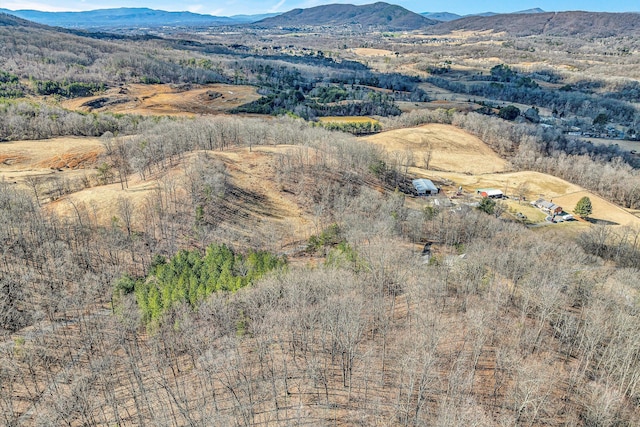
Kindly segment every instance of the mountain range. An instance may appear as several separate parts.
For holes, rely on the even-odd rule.
[[[406,31],[422,29],[435,34],[442,34],[456,30],[484,31],[489,29],[515,36],[537,35],[603,37],[625,34],[640,34],[640,13],[560,12],[545,12],[537,8],[506,14],[485,13],[480,15],[462,16],[446,12],[418,14],[396,5],[380,2],[359,6],[344,4],[332,4],[303,9],[295,9],[282,14],[256,15],[242,15],[223,17],[185,12],[169,12],[144,8],[103,9],[84,12],[43,12],[31,10],[15,11],[0,9],[4,13],[22,18],[40,24],[67,28],[72,30],[108,31],[114,29],[146,28],[168,26],[179,27],[233,25],[243,24],[258,28],[297,28],[313,26],[343,26],[358,25],[362,28],[373,28],[385,30]]]
[[[31,21],[46,25],[70,28],[111,28],[134,27],[183,26],[201,26],[234,25],[255,22],[277,14],[243,15],[238,15],[229,17],[200,14],[189,12],[171,12],[146,8],[121,8],[105,9],[77,12],[45,12],[34,10],[18,10],[14,11],[0,8],[0,12],[12,15]]]
[[[303,9],[295,9],[277,16],[264,19],[254,24],[256,26],[270,28],[279,27],[328,26],[359,25],[366,27],[384,27],[390,30],[413,30],[437,24],[437,22],[421,15],[410,11],[402,7],[381,2],[359,6],[347,4],[332,4]]]
[[[424,12],[420,14],[430,19],[443,22],[448,22],[466,17],[477,16],[482,16],[484,17],[498,15],[498,13],[492,12],[486,12],[477,14],[463,15],[459,15],[454,13],[446,12]],[[539,8],[530,9],[514,12],[510,14],[524,14],[545,13],[545,11]]]
[[[559,12],[504,14],[489,16],[472,16],[438,24],[430,30],[442,34],[457,30],[482,31],[490,29],[496,32],[504,32],[512,36],[521,37],[533,35],[599,37],[608,37],[620,35],[640,35],[640,13],[619,13],[585,12],[578,11],[576,12]]]
[[[357,6],[346,4],[332,4],[303,9],[295,9],[282,14],[277,13],[250,15],[218,16],[188,12],[171,12],[146,8],[131,8],[127,7],[76,12],[46,12],[35,10],[12,10],[0,8],[0,12],[12,15],[41,24],[66,28],[89,29],[176,26],[210,26],[248,24],[257,23],[258,26],[267,28],[292,26],[345,25],[358,24],[364,26],[384,27],[395,30],[410,30],[432,25],[438,22],[448,22],[466,17],[457,14],[446,12],[416,14],[400,6],[380,2],[367,5]],[[531,9],[515,13],[542,13],[542,9]],[[492,16],[498,14],[491,12],[466,16]]]

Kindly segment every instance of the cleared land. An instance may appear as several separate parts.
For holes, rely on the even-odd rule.
[[[461,185],[466,193],[475,194],[475,190],[481,188],[496,188],[513,197],[517,195],[516,188],[525,184],[528,188],[525,194],[527,201],[544,198],[560,205],[568,212],[572,212],[578,200],[585,195],[591,198],[594,210],[593,219],[609,225],[626,225],[640,227],[640,219],[632,213],[588,192],[579,186],[551,175],[531,171],[515,172],[505,172],[506,162],[482,141],[474,136],[453,126],[437,124],[431,124],[420,127],[396,130],[365,137],[364,139],[381,146],[390,152],[404,152],[408,150],[413,153],[415,166],[409,171],[416,176],[428,178],[440,183],[448,183],[447,187],[454,189]],[[425,157],[432,149],[429,171],[424,169]]]
[[[616,145],[622,149],[628,151],[633,151],[640,152],[640,141],[633,141],[612,139],[592,138],[582,138],[591,142],[596,145],[605,145],[603,146]]]
[[[471,174],[478,174],[498,172],[504,171],[507,163],[482,141],[478,138],[454,126],[438,124],[429,124],[420,127],[394,130],[365,137],[365,140],[380,146],[389,152],[401,152],[410,151],[413,155],[413,165],[421,167],[425,167],[425,158],[432,154],[428,165],[430,170],[459,172]]]
[[[66,108],[85,111],[108,111],[116,113],[123,113],[147,115],[180,115],[219,114],[261,98],[254,87],[250,86],[222,84],[202,85],[180,85],[158,84],[147,85],[141,84],[131,84],[118,88],[110,89],[106,93],[97,96],[73,99],[61,103]]]
[[[554,202],[565,208],[565,210],[572,212],[578,202],[582,197],[586,196],[590,198],[592,204],[593,212],[590,218],[593,222],[608,225],[615,225],[628,226],[640,228],[640,219],[632,213],[625,210],[585,190],[568,194],[555,198]]]
[[[573,184],[550,175],[536,172],[505,172],[506,162],[479,139],[462,130],[448,125],[430,124],[416,128],[395,130],[369,136],[363,139],[386,149],[391,155],[412,153],[410,173],[416,176],[432,179],[450,191],[462,186],[466,194],[474,195],[477,188],[498,188],[513,197],[518,195],[516,188],[524,184],[528,187],[526,194],[527,202],[541,197],[555,202],[571,212],[580,198],[586,194],[592,199],[594,221],[603,224],[640,227],[639,217]],[[209,152],[210,157],[225,162],[232,187],[239,190],[243,196],[232,200],[237,204],[237,212],[252,225],[244,228],[243,233],[285,230],[287,244],[306,239],[313,230],[313,220],[292,194],[282,191],[277,181],[273,157],[297,148],[289,146],[255,146],[251,152],[244,147],[223,152]],[[9,142],[0,144],[0,179],[23,184],[25,178],[31,176],[75,178],[82,175],[95,177],[90,181],[94,183],[100,156],[104,150],[99,138],[77,138],[69,137],[46,140]],[[185,166],[194,158],[190,154],[179,164],[143,182],[136,173],[129,176],[129,187],[123,190],[120,183],[88,187],[49,203],[48,207],[63,215],[73,215],[79,205],[91,211],[99,223],[107,226],[118,211],[118,200],[126,197],[139,212],[158,187],[172,181],[182,188]],[[512,209],[522,212],[535,222],[541,219],[528,205],[510,201]],[[429,151],[431,155],[429,170],[424,168]],[[139,223],[144,218],[134,218]]]
[[[226,165],[230,190],[223,203],[230,205],[229,217],[222,217],[226,227],[234,228],[235,232],[243,235],[277,233],[283,237],[282,242],[283,246],[307,239],[312,231],[312,221],[304,211],[296,202],[293,195],[281,191],[275,179],[276,170],[271,160],[274,154],[283,153],[291,147],[285,146],[278,147],[253,147],[252,152],[245,148],[241,148],[222,152],[208,152],[211,159],[220,160]],[[182,195],[185,190],[185,170],[194,158],[195,152],[184,158],[181,163],[143,181],[136,173],[129,176],[128,188],[123,189],[120,183],[90,187],[63,197],[49,204],[49,208],[64,216],[73,216],[78,206],[90,210],[99,224],[109,225],[113,218],[119,216],[118,209],[119,199],[127,199],[134,208],[133,221],[134,227],[141,227],[145,219],[139,214],[156,194],[156,190],[161,187],[174,188]],[[234,223],[241,219],[242,227]]]
[[[448,182],[451,188],[462,186],[464,191],[474,195],[477,188],[495,188],[501,190],[511,197],[517,197],[516,188],[523,184],[527,184],[526,200],[532,201],[538,198],[545,198],[563,207],[566,212],[572,213],[577,201],[584,196],[588,196],[592,201],[594,222],[603,224],[612,225],[630,226],[640,228],[640,218],[634,214],[578,186],[556,177],[546,174],[530,171],[473,175],[451,172],[435,172],[413,167],[410,171],[417,176],[431,179],[438,182]],[[533,217],[531,211],[523,204],[520,210],[534,221],[540,218],[538,216]]]
[[[368,48],[354,48],[353,51],[356,55],[361,56],[388,56],[393,55],[393,52],[389,50],[382,49]]]
[[[63,137],[44,140],[33,140],[6,142],[0,143],[0,178],[12,182],[21,182],[26,176],[45,175],[63,172],[67,175],[74,175],[93,168],[99,156],[104,150],[99,138]]]

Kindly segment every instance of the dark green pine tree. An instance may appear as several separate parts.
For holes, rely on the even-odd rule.
[[[574,213],[583,218],[587,218],[588,216],[592,214],[592,204],[590,198],[586,196],[580,199],[577,203],[574,209]]]

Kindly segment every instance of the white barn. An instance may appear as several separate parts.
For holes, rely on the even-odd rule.
[[[411,182],[419,195],[433,195],[438,194],[439,190],[433,183],[433,182],[427,179],[416,179]]]

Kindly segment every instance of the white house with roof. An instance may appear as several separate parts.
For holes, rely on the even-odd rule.
[[[539,199],[531,203],[535,206],[545,212],[551,215],[555,215],[559,214],[563,212],[563,208],[560,206],[550,201],[547,201],[543,199]]]

